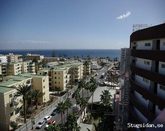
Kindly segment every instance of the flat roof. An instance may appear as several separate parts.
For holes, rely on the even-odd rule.
[[[112,97],[113,100],[114,96],[115,92],[116,94],[116,90],[111,88],[111,87],[106,86],[100,87],[101,86],[97,87],[95,91],[94,90],[93,103],[96,103],[102,101],[100,100],[101,98],[102,91],[107,90],[109,91]],[[88,103],[92,103],[92,96],[91,96],[88,102]]]
[[[0,86],[6,86],[7,87],[12,85],[18,82],[19,81],[15,81],[11,79],[10,80],[4,81],[0,83]]]
[[[4,87],[5,86],[0,86],[0,93],[4,93],[15,89],[12,88]]]

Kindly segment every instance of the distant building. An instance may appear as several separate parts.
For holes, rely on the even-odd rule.
[[[8,53],[10,54],[6,55],[7,57],[7,61],[10,63],[21,62],[22,60],[21,56],[22,58],[22,55],[17,55],[12,53]]]
[[[23,58],[26,60],[31,60],[35,62],[39,62],[43,60],[44,58],[44,56],[39,54],[28,54]]]
[[[54,65],[54,67],[51,63],[51,66],[48,68],[43,69],[37,72],[39,73],[36,74],[44,75],[48,75],[49,77],[49,84],[50,90],[57,90],[61,91],[66,89],[67,85],[70,85],[73,78],[74,82],[78,81],[83,78],[83,64],[81,63],[64,63],[60,65]],[[74,69],[74,72],[70,71],[73,69]]]
[[[131,62],[130,93],[130,109],[129,107],[130,115],[130,122],[135,123],[145,123],[152,122],[160,113],[165,107],[165,23],[159,25],[140,30],[133,32],[130,37],[130,41],[131,57],[132,57]]]
[[[0,63],[7,63],[7,56],[3,55],[0,55]]]

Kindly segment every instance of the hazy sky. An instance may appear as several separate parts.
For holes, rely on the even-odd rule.
[[[67,49],[119,49],[123,47],[129,47],[129,37],[132,32],[132,28],[133,24],[153,24],[153,25],[161,23],[165,20],[165,0],[0,0],[0,49]]]

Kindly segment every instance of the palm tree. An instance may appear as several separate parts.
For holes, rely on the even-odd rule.
[[[89,65],[89,61],[85,61],[83,65],[85,66],[85,78],[86,78],[88,74],[87,73],[87,68]]]
[[[84,80],[81,80],[78,86],[78,89],[82,91],[82,97],[81,95],[82,99],[84,97],[83,90],[86,86],[86,84]]]
[[[36,110],[38,108],[38,104],[39,98],[40,98],[44,95],[43,94],[41,91],[37,90],[33,90],[32,93],[32,98],[34,99],[36,107]]]
[[[75,82],[74,76],[77,74],[75,67],[71,67],[69,70],[69,72],[68,72],[71,76],[71,81],[70,79],[71,85],[72,86],[73,86]]]
[[[101,98],[101,102],[103,105],[103,106],[107,107],[111,105],[111,101],[112,101],[111,97],[112,97],[109,91],[108,90],[104,90],[103,92],[102,90]]]
[[[65,106],[67,111],[67,118],[68,116],[68,110],[71,108],[72,104],[69,98],[67,98],[65,102]]]
[[[63,114],[65,113],[66,107],[65,103],[64,102],[60,102],[59,104],[58,102],[57,111],[57,112],[61,114],[61,121],[63,125]]]
[[[68,127],[67,131],[80,131],[80,128],[77,123],[77,118],[75,114],[69,114],[68,118],[67,119],[66,126]]]
[[[92,112],[93,99],[94,95],[94,91],[95,91],[97,87],[97,83],[95,79],[92,77],[91,77],[90,81],[90,85],[89,89],[91,93],[92,91],[92,101],[91,110]]]
[[[17,89],[16,87],[17,92],[17,96],[22,96],[23,98],[23,110],[24,114],[23,112],[24,116],[24,123],[26,123],[26,101],[31,88],[30,86],[24,85],[20,85]]]

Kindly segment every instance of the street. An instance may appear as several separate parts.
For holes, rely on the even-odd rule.
[[[101,75],[104,73],[106,73],[109,67],[108,66],[104,66],[101,70],[96,71],[97,75],[98,76],[95,76],[96,81],[100,83],[104,81],[104,79],[100,79]],[[53,115],[51,119],[56,121],[56,124],[60,124],[61,122],[61,114],[59,114],[57,113],[54,117]],[[36,123],[35,124],[33,127],[35,128],[32,130],[38,130],[43,131],[46,129],[44,129],[46,125],[46,122],[44,125],[41,129],[35,129],[39,121]],[[90,92],[84,89],[83,90],[84,97],[89,97],[87,96],[88,94],[91,95],[91,93],[88,93]],[[76,104],[76,100],[70,96],[70,98],[72,105],[75,105]],[[66,115],[67,115],[66,111],[65,114],[63,116],[63,121],[66,121],[67,117]],[[69,113],[73,112],[72,111],[72,106],[69,110]],[[89,77],[85,80],[88,81],[90,80],[90,77]],[[53,110],[47,114],[48,115],[50,115],[51,114]],[[80,97],[82,93],[82,89],[80,92]],[[112,68],[112,65],[114,64],[111,64],[110,68]],[[43,118],[41,119],[40,120],[40,121],[44,119]],[[56,108],[58,107],[54,107],[54,109]]]

